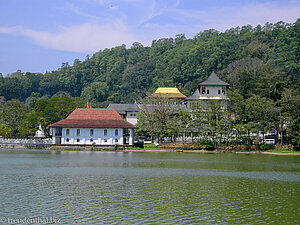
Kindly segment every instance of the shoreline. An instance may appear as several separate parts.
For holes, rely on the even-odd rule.
[[[260,154],[279,155],[299,155],[300,157],[300,151],[299,153],[293,152],[287,153],[289,152],[281,152],[283,153],[278,152],[274,152],[258,151],[232,151],[216,150],[212,151],[204,150],[171,150],[173,149],[167,150],[155,150],[157,149],[146,150],[140,149],[142,150],[137,150],[133,149],[133,150],[128,149],[126,150],[117,150],[117,152],[167,152],[186,153],[198,153],[217,154],[222,154],[226,153],[239,154]]]
[[[0,151],[3,150],[29,150],[36,151],[34,150],[51,151],[92,151],[90,152],[97,151],[102,151],[125,152],[138,152],[142,153],[149,152],[165,152],[182,153],[186,153],[219,154],[229,153],[234,154],[254,154],[277,155],[299,155],[300,157],[300,152],[279,152],[257,151],[235,151],[221,150],[223,149],[208,151],[210,150],[191,150],[173,149],[169,148],[163,149],[127,149],[124,147],[117,149],[113,148],[101,147],[90,147],[84,146],[86,147],[76,146],[55,146],[44,148],[28,148],[25,146],[18,145],[16,146],[0,146]]]

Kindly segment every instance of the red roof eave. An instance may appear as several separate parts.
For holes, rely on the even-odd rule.
[[[92,120],[74,120],[66,119],[64,120],[63,120],[53,124],[50,124],[49,127],[66,127],[73,128],[77,127],[84,128],[135,128],[137,127],[128,122],[124,120],[105,120],[101,121],[97,120],[98,121]]]
[[[71,124],[65,125],[61,124],[61,125],[56,124],[52,124],[50,125],[49,126],[49,127],[53,127],[70,128],[129,128],[136,129],[137,127],[133,125],[100,125],[102,126],[96,125],[86,125],[78,124],[80,125],[75,124]]]

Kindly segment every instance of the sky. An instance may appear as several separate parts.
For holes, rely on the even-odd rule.
[[[147,46],[151,45],[152,40],[173,37],[177,34],[185,34],[187,38],[191,38],[201,31],[209,29],[215,29],[222,32],[230,28],[249,24],[253,26],[263,25],[267,22],[275,23],[279,21],[294,23],[300,16],[300,0],[163,0],[0,0],[0,71],[4,76],[18,70],[25,72],[43,72],[57,70],[63,62],[69,62],[72,66],[74,59],[84,60],[87,56],[106,48],[110,48],[124,44],[129,48],[135,41]]]

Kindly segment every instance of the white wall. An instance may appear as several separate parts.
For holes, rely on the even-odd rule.
[[[137,123],[137,113],[139,112],[126,112],[126,121],[134,125],[138,124]]]
[[[62,128],[62,131],[61,144],[76,145],[92,145],[93,143],[96,145],[123,145],[123,129],[121,128],[107,128],[107,134],[105,137],[104,132],[105,128]],[[90,134],[90,130],[93,129],[93,133],[92,137]],[[80,129],[80,133],[78,136],[77,133],[77,129]],[[118,135],[115,135],[115,130],[118,130]],[[69,135],[67,135],[67,129],[69,129]]]
[[[205,86],[205,93],[203,93],[203,87],[200,87],[199,94],[200,92],[200,96],[198,100],[190,101],[187,101],[187,107],[190,109],[192,109],[196,107],[196,104],[202,104],[199,100],[218,100],[227,99],[227,92],[226,87],[220,86]]]
[[[224,97],[222,98],[226,97],[226,87],[218,86],[207,86],[205,87],[200,87],[200,96],[203,97]],[[203,88],[205,88],[205,93],[202,92]],[[209,94],[208,92],[209,90]]]

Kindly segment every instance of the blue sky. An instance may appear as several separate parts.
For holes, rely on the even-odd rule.
[[[139,42],[145,45],[150,45],[152,40],[167,37],[173,37],[177,34],[185,33],[187,38],[191,38],[199,32],[211,28],[221,31],[234,27],[250,24],[254,26],[268,22],[274,23],[280,21],[294,23],[300,16],[300,0],[193,0],[56,0],[0,0],[0,72],[4,75],[20,70],[24,72],[43,72],[55,70],[60,67],[62,62],[73,63],[74,59],[84,60],[87,54],[91,55],[100,50],[124,44],[129,48],[133,42]]]

